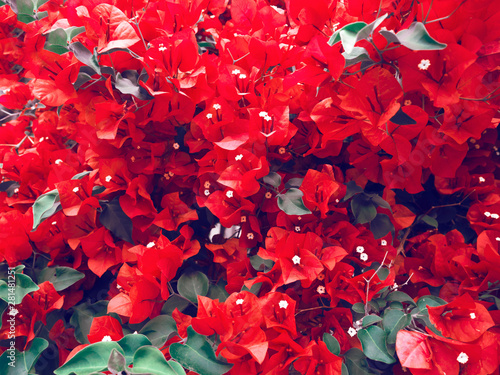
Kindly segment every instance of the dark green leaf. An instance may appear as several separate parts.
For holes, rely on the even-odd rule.
[[[394,232],[395,228],[387,215],[378,213],[375,217],[370,223],[370,229],[373,234],[375,239],[378,239],[386,236],[390,232]]]
[[[54,213],[54,207],[58,206],[59,200],[59,194],[56,188],[38,197],[35,201],[33,205],[33,227],[32,231],[36,230],[40,223],[50,216],[47,216],[47,213]]]
[[[256,271],[265,272],[269,271],[274,266],[274,262],[272,260],[268,259],[264,259],[257,255],[253,255],[255,256],[250,257],[250,262],[252,266]]]
[[[207,342],[205,337],[195,332],[193,328],[190,325],[187,329],[188,337],[186,344],[175,343],[171,344],[169,351],[171,356],[183,366],[188,369],[196,372],[202,375],[220,375],[224,374],[230,370],[232,365],[217,360],[211,345]]]
[[[387,296],[386,300],[389,301],[395,301],[407,303],[416,306],[416,304],[411,297],[407,294],[403,292],[399,291],[393,291]]]
[[[384,314],[383,321],[384,330],[387,334],[387,343],[392,345],[396,343],[396,336],[399,331],[411,323],[411,315],[407,314],[400,310],[394,309],[387,309]]]
[[[394,43],[396,44],[400,44],[400,42],[396,34],[393,30],[379,30],[378,32],[385,38],[388,44]]]
[[[438,228],[439,224],[438,224],[437,220],[432,217],[428,215],[423,215],[421,218],[422,221],[431,226],[435,228]]]
[[[394,309],[404,310],[404,307],[402,303],[397,301],[393,301],[389,303],[389,308]]]
[[[75,175],[70,179],[74,180],[79,180],[88,175],[92,172],[88,171],[84,171],[82,172],[81,172]]]
[[[2,375],[27,375],[30,371],[40,355],[48,346],[47,340],[37,337],[31,341],[29,348],[25,351],[21,352],[16,349],[14,352],[14,356],[11,356],[12,353],[8,350],[4,351],[0,358],[0,367],[2,370]],[[13,362],[15,366],[11,366]]]
[[[42,270],[38,276],[38,282],[41,283],[46,281],[50,281],[53,284],[56,291],[60,291],[65,289],[77,282],[86,276],[84,274],[70,267],[47,267]]]
[[[365,311],[365,307],[363,303],[357,302],[359,303],[355,303],[352,307],[352,310],[355,312],[360,313],[364,313]]]
[[[411,125],[416,124],[416,121],[405,113],[402,109],[403,108],[399,108],[399,109],[395,115],[389,120],[392,122],[398,125]]]
[[[177,308],[181,312],[190,305],[189,301],[179,296],[174,294],[169,297],[167,301],[163,306],[161,310],[163,314],[171,315],[173,311]]]
[[[390,14],[386,14],[384,15],[379,17],[375,20],[361,29],[357,34],[356,37],[356,41],[358,41],[369,38],[373,33],[374,30],[377,29],[388,16]]]
[[[120,205],[119,201],[119,197],[115,197],[108,203],[102,203],[103,209],[99,217],[101,224],[117,237],[134,245],[132,238],[132,228],[133,230],[132,220],[125,214]]]
[[[276,188],[278,188],[281,184],[281,177],[278,173],[274,172],[270,172],[267,176],[263,177],[263,179],[264,183],[268,184]]]
[[[342,54],[345,59],[345,67],[348,67],[352,65],[356,64],[360,62],[372,62],[368,52],[365,48],[361,47],[354,47],[350,53],[345,52],[343,53]]]
[[[372,194],[371,197],[372,202],[378,206],[389,210],[392,212],[392,209],[389,203],[386,201],[380,196],[376,194]]]
[[[362,319],[362,324],[363,328],[364,328],[382,321],[382,317],[381,319],[378,315],[375,315],[371,314],[366,316]]]
[[[166,361],[164,356],[158,348],[151,346],[144,346],[137,350],[133,359],[133,372],[139,372],[148,373],[156,375],[183,375],[186,373],[179,364],[172,361]]]
[[[152,344],[150,340],[146,336],[142,334],[130,334],[125,336],[117,342],[123,350],[123,351],[127,366],[131,364],[135,353],[140,347],[145,346],[151,346]]]
[[[304,204],[302,199],[303,193],[301,190],[294,188],[290,188],[285,194],[281,194],[277,195],[277,199],[278,207],[288,215],[301,215],[310,214],[311,212]]]
[[[55,375],[69,375],[73,373],[77,375],[87,375],[92,372],[106,370],[110,356],[113,349],[118,351],[119,353],[124,354],[122,349],[116,342],[110,341],[112,342],[100,342],[92,344],[84,348],[77,353],[69,360],[65,364],[54,371]]]
[[[439,50],[443,49],[448,46],[433,39],[429,34],[426,29],[424,24],[420,22],[413,22],[408,29],[401,30],[396,34],[399,41],[402,45],[412,50]]]
[[[147,90],[138,84],[137,78],[129,74],[125,76],[125,72],[122,73],[117,73],[115,80],[115,88],[124,94],[130,94],[136,97],[141,100],[150,100],[154,98],[149,94]]]
[[[356,182],[352,180],[346,183],[346,194],[342,200],[344,202],[346,201],[355,195],[363,192],[363,189],[355,183]]]
[[[395,363],[396,362],[395,358],[391,356],[388,352],[386,345],[386,334],[383,329],[377,326],[373,325],[366,328],[362,329],[358,331],[358,337],[362,345],[363,353],[369,358],[373,360],[378,361],[389,364]]]
[[[117,374],[121,374],[121,372],[125,370],[126,366],[126,360],[123,354],[122,354],[115,349],[112,349],[108,362],[107,367],[110,372]]]
[[[209,293],[208,291],[207,297],[213,300],[217,298],[220,302],[224,302],[229,296],[229,295],[224,287],[228,284],[222,279],[220,279],[218,283],[214,285],[215,284],[211,284],[209,288]]]
[[[338,341],[335,337],[330,334],[325,332],[323,335],[323,341],[326,345],[329,351],[336,355],[339,355],[341,350],[340,345]]]
[[[188,273],[183,273],[178,282],[177,287],[179,294],[186,298],[192,302],[197,303],[197,295],[205,296],[208,292],[209,288],[209,281],[206,275],[199,271]]]
[[[14,292],[15,301],[10,300],[10,302],[15,302],[16,305],[21,303],[23,299],[27,294],[35,291],[39,289],[38,285],[34,283],[30,277],[24,274],[16,273],[15,276],[15,286],[9,286],[9,284],[12,284],[9,279],[9,283],[3,280],[0,280],[0,298],[6,302],[9,302],[9,297]],[[13,308],[15,306],[11,305],[9,306]]]
[[[87,336],[90,332],[90,328],[93,318],[106,315],[107,309],[108,301],[99,301],[94,304],[83,303],[73,308],[74,312],[70,319],[70,323],[75,329],[75,336],[78,341],[83,344],[88,344],[89,342]]]
[[[81,42],[75,42],[68,45],[69,50],[74,53],[75,57],[81,62],[87,66],[93,69],[96,73],[100,74],[101,70],[97,59],[97,55],[94,49],[94,53],[90,52]]]
[[[360,31],[364,29],[368,25],[364,22],[354,22],[347,25],[333,33],[328,42],[328,44],[332,46],[341,40],[344,50],[348,53],[350,53],[354,47],[354,46],[357,41],[357,36]]]
[[[369,367],[365,356],[362,351],[356,348],[351,348],[344,356],[345,364],[349,372],[349,375],[362,375],[373,374]]]
[[[151,320],[139,331],[142,335],[146,335],[154,346],[158,347],[162,347],[168,339],[177,333],[177,328],[175,320],[171,316],[165,315],[159,315]]]
[[[373,220],[377,215],[377,211],[375,206],[368,197],[364,194],[355,195],[351,201],[351,209],[355,218],[356,218],[356,223],[363,224],[367,223]]]
[[[285,186],[287,189],[292,188],[300,188],[301,185],[303,181],[303,178],[290,178],[285,184]]]

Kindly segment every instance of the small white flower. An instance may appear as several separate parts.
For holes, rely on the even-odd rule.
[[[240,79],[246,79],[247,78],[246,74],[241,74],[237,77]]]
[[[106,335],[106,337],[105,335],[101,341],[104,342],[108,342],[113,341],[111,337],[108,335]]]
[[[158,47],[159,51],[163,52],[164,51],[168,48],[164,47],[159,47],[159,49]]]
[[[394,283],[393,285],[393,289],[397,289],[399,287],[397,283]]]
[[[491,218],[494,219],[499,219],[500,218],[499,214],[493,213],[492,215],[491,213]]]
[[[221,109],[221,105],[216,103],[216,104],[213,105],[213,107],[216,111],[217,110]]]
[[[360,256],[360,260],[363,261],[367,261],[368,259],[368,255],[366,253],[362,253]]]
[[[12,307],[9,312],[8,314],[12,316],[14,316],[18,314],[19,312],[16,308]]]
[[[234,69],[234,71],[233,69],[231,73],[234,75],[237,75],[241,73],[242,72],[238,69]]]
[[[238,161],[243,159],[243,154],[240,154],[235,156],[235,160]]]
[[[285,309],[287,308],[289,304],[288,303],[286,300],[281,300],[279,303],[279,307]]]
[[[353,337],[357,334],[357,330],[353,327],[350,327],[347,332],[351,337]]]
[[[259,113],[259,117],[263,117],[262,118],[269,115],[268,114],[268,113],[264,111],[262,111]]]
[[[472,319],[476,319],[476,316],[474,312],[471,312],[470,315],[471,320]]]
[[[57,225],[57,221],[54,221],[50,224],[53,225]]]
[[[431,64],[429,59],[422,59],[418,65],[418,68],[421,70],[427,70]]]
[[[297,265],[300,264],[301,258],[297,255],[296,255],[292,258],[292,262]]]
[[[489,212],[484,212],[484,214],[486,217],[490,217],[491,215],[491,213]]]
[[[267,115],[263,117],[265,121],[272,121],[272,117],[268,115]]]
[[[300,232],[300,226],[295,226],[295,228],[294,228],[296,232]]]
[[[118,284],[116,286],[118,290],[122,289],[122,286]]]
[[[208,113],[206,116],[207,119],[210,119],[214,116],[210,113]]]
[[[461,352],[457,358],[457,361],[462,364],[463,364],[467,363],[469,358],[467,354],[463,352]]]
[[[204,189],[204,194],[205,196],[209,196],[210,194],[210,192],[207,188],[205,191]]]
[[[41,137],[39,140],[39,142],[41,142],[45,140],[45,137]]]
[[[133,334],[138,334],[138,331],[134,331]]]
[[[54,163],[57,165],[60,165],[63,161],[61,159],[57,159]]]
[[[106,176],[105,180],[106,182],[110,182],[112,180],[112,176],[108,175],[109,176]]]
[[[75,187],[72,191],[75,193],[77,193],[79,191],[79,187]]]
[[[486,181],[484,177],[480,176],[482,177],[479,177],[479,182],[482,183]]]
[[[320,286],[317,287],[317,293],[322,294],[324,294],[326,290],[325,287],[320,285]]]
[[[381,244],[382,246],[386,246],[387,245],[387,241],[385,240],[381,240]]]
[[[500,242],[500,237],[496,237],[496,239],[495,240]]]
[[[239,298],[241,299],[236,300],[236,305],[242,305],[244,301],[244,299]]]
[[[147,248],[151,248],[155,246],[155,242],[153,241],[149,242],[146,246]]]
[[[363,253],[365,250],[363,246],[357,246],[356,251],[356,252],[361,253]]]
[[[335,202],[338,203],[340,202],[339,199],[335,199]]]
[[[15,195],[16,194],[19,192],[19,188],[15,188],[14,191]]]
[[[232,198],[233,196],[233,191],[231,190],[227,191],[226,194],[227,198]]]

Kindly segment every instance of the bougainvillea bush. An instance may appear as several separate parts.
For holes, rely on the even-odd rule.
[[[47,0],[4,0],[0,4],[0,157],[1,161],[0,206],[0,337],[2,374],[152,374],[156,375],[287,374],[350,374],[477,375],[498,374],[500,355],[500,156],[497,126],[500,119],[500,9],[496,0]]]

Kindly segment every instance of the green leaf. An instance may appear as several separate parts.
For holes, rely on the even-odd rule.
[[[400,125],[412,125],[417,123],[414,119],[407,115],[402,109],[403,108],[399,108],[398,112],[389,120],[395,124]]]
[[[415,318],[420,320],[430,329],[436,334],[441,335],[441,334],[430,321],[427,306],[435,307],[436,306],[440,306],[446,304],[447,302],[440,298],[432,295],[428,295],[426,296],[422,296],[417,302],[417,308],[413,309],[411,313]]]
[[[102,225],[117,237],[132,244],[134,244],[132,237],[132,232],[133,226],[132,221],[124,212],[120,205],[119,201],[119,197],[117,196],[107,203],[101,203],[103,208],[101,213],[99,219]]]
[[[432,217],[428,215],[424,215],[419,219],[421,220],[427,224],[435,228],[438,228],[439,224],[438,224],[437,220]]]
[[[232,365],[217,360],[211,345],[207,342],[205,337],[195,332],[193,328],[190,325],[187,329],[188,337],[186,344],[175,343],[171,344],[169,351],[172,358],[179,362],[183,366],[188,369],[196,372],[202,375],[220,375],[224,374],[230,370]]]
[[[371,197],[372,202],[379,207],[381,207],[390,210],[392,213],[392,209],[389,203],[386,201],[380,196],[376,194],[372,194],[374,195],[370,195]]]
[[[400,310],[394,309],[387,309],[384,314],[383,321],[384,330],[387,334],[387,343],[392,345],[396,343],[396,336],[399,331],[411,323],[411,315],[407,314]]]
[[[373,325],[366,328],[362,329],[358,331],[358,337],[362,345],[363,353],[369,358],[373,360],[378,361],[389,364],[395,363],[396,362],[395,358],[391,356],[388,352],[386,345],[386,334],[383,329],[377,326]]]
[[[69,52],[68,43],[76,36],[84,32],[86,27],[69,27],[68,29],[58,28],[54,30],[47,34],[46,41],[44,48],[45,49],[50,51],[61,55]]]
[[[178,375],[185,374],[185,372],[180,365],[172,361],[166,361],[164,356],[158,348],[151,346],[144,346],[137,350],[133,359],[133,372],[142,372],[157,375]]]
[[[358,41],[369,38],[373,33],[374,30],[377,29],[388,16],[390,14],[386,14],[384,15],[379,17],[371,23],[362,28],[357,34],[356,37],[356,41]]]
[[[101,371],[107,369],[108,362],[112,351],[115,350],[124,355],[123,349],[115,342],[100,342],[92,344],[84,348],[77,353],[69,360],[65,364],[54,371],[55,375],[69,375],[73,373],[77,375],[87,375],[92,372]]]
[[[162,313],[165,314],[171,315],[173,311],[177,308],[178,308],[178,310],[182,312],[184,310],[190,305],[189,301],[179,296],[174,294],[169,297],[167,301],[163,306],[161,310]]]
[[[107,366],[108,370],[116,374],[121,374],[121,372],[125,370],[126,366],[126,361],[125,356],[116,350],[117,349],[112,349],[108,362]]]
[[[352,180],[346,183],[346,194],[342,200],[343,203],[355,195],[363,192],[363,189],[355,183],[356,182]]]
[[[29,373],[40,355],[48,346],[48,341],[42,338],[36,337],[31,341],[30,346],[25,352],[21,352],[15,349],[14,356],[11,356],[12,352],[10,350],[6,350],[0,357],[0,367],[2,370],[2,375],[25,375]]]
[[[365,307],[363,303],[357,302],[359,303],[355,303],[352,307],[352,310],[355,312],[360,313],[364,313],[365,311]]]
[[[396,301],[401,302],[408,303],[414,306],[416,306],[416,304],[411,297],[407,294],[403,292],[399,291],[393,291],[387,296],[386,300],[389,301]]]
[[[354,47],[350,53],[346,52],[341,53],[345,59],[345,67],[348,67],[352,65],[356,64],[360,62],[372,62],[368,52],[365,48],[361,47]]]
[[[135,353],[140,347],[145,346],[151,346],[152,344],[150,340],[146,336],[142,334],[128,334],[121,339],[117,342],[123,350],[127,366],[131,364]]]
[[[375,239],[378,239],[386,236],[390,232],[394,232],[395,230],[394,226],[390,220],[388,215],[379,213],[375,217],[370,223],[370,230],[373,234]]]
[[[275,263],[272,260],[268,259],[264,259],[259,256],[260,255],[255,255],[249,258],[252,266],[256,271],[265,272],[271,270]]]
[[[263,177],[263,182],[277,188],[281,185],[281,177],[278,173],[274,172],[270,172],[268,175]]]
[[[341,40],[344,50],[348,53],[350,53],[354,47],[354,46],[357,41],[357,36],[360,31],[364,29],[368,25],[364,22],[357,22],[351,23],[347,25],[333,33],[328,42],[329,45],[332,46]]]
[[[355,218],[356,218],[356,223],[363,224],[367,223],[373,220],[377,215],[377,211],[375,205],[371,201],[367,195],[363,194],[355,195],[351,201],[351,209]]]
[[[302,200],[303,192],[296,188],[290,188],[285,194],[281,194],[277,195],[277,201],[278,207],[288,215],[302,215],[309,214],[312,212],[306,208]]]
[[[443,49],[447,47],[447,45],[439,42],[432,38],[427,31],[424,24],[420,22],[415,22],[410,25],[410,28],[399,31],[396,35],[400,43],[404,46],[412,50],[439,50]]]
[[[362,351],[356,348],[351,348],[344,356],[344,361],[350,375],[362,375],[373,374],[369,367],[365,356]]]
[[[70,267],[62,267],[48,267],[42,270],[38,276],[37,280],[40,283],[47,281],[50,281],[53,285],[56,291],[60,291],[65,289],[74,284],[85,277],[84,274]]]
[[[69,50],[74,53],[75,57],[81,62],[87,66],[93,69],[96,73],[100,74],[101,70],[98,61],[95,48],[93,53],[88,50],[81,42],[75,42],[68,46]]]
[[[303,178],[290,178],[285,184],[285,186],[287,189],[292,188],[300,188],[301,185],[303,181]]]
[[[221,302],[224,302],[229,296],[229,295],[224,287],[228,284],[222,279],[216,284],[211,284],[209,288],[209,293],[208,291],[207,297],[213,300],[217,299]]]
[[[34,283],[30,277],[24,274],[16,273],[15,276],[15,286],[12,286],[12,281],[7,282],[4,280],[0,280],[0,298],[6,302],[9,302],[9,297],[11,297],[10,302],[14,302],[16,305],[21,303],[23,299],[27,294],[35,291],[39,289],[38,285]],[[12,296],[14,297],[14,301],[12,301]],[[12,307],[14,305],[9,305]]]
[[[388,44],[394,43],[396,44],[400,44],[400,42],[396,34],[393,30],[378,30],[379,34],[383,36],[386,40]]]
[[[362,319],[362,325],[364,328],[382,321],[382,317],[381,319],[378,315],[376,315],[371,314],[366,316]]]
[[[124,71],[126,72],[116,74],[115,83],[115,88],[119,91],[124,94],[130,94],[136,97],[141,100],[150,100],[154,97],[150,95],[147,90],[138,84],[138,77],[137,72],[133,71]]]
[[[75,329],[75,336],[78,341],[83,344],[89,344],[87,336],[90,332],[90,328],[93,318],[102,316],[107,315],[107,309],[108,301],[99,301],[93,304],[84,303],[77,306],[73,308],[74,312],[70,319],[70,323]]]
[[[60,209],[61,209],[59,202],[59,194],[56,188],[38,197],[35,201],[32,207],[33,209],[33,226],[32,231],[35,231],[39,225],[39,224],[52,215]],[[59,207],[59,209],[56,208]]]
[[[333,336],[332,335],[325,332],[323,335],[323,341],[326,345],[330,352],[331,352],[336,355],[339,355],[341,350],[340,345],[337,339]]]
[[[393,301],[391,302],[390,302],[388,307],[392,309],[395,309],[404,310],[404,307],[402,303],[397,301]]]
[[[194,271],[196,272],[184,273],[182,275],[178,281],[177,287],[179,294],[186,298],[192,302],[196,304],[198,300],[197,297],[199,295],[204,296],[208,293],[209,287],[209,281],[206,275],[199,271]]]
[[[154,346],[158,347],[162,347],[168,339],[172,336],[177,333],[177,328],[175,320],[171,316],[165,315],[159,315],[151,320],[139,331],[142,335],[146,335]]]
[[[82,172],[81,172],[75,175],[70,179],[74,180],[79,180],[86,176],[90,174],[90,171],[84,171]]]

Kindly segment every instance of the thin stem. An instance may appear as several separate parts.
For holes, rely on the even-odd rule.
[[[462,2],[447,16],[433,20],[429,21],[424,20],[423,24],[428,24],[436,22],[441,22],[439,21],[445,20],[449,18],[468,0],[462,0]]]

